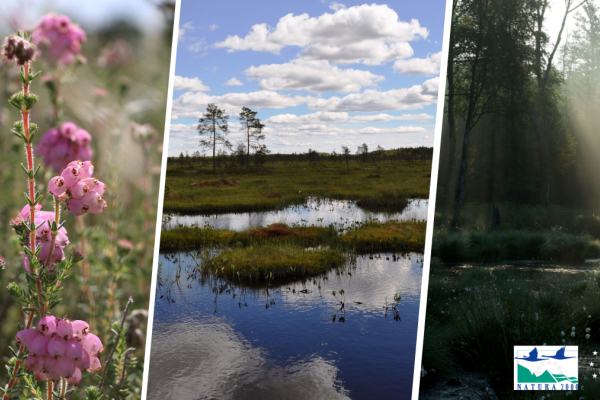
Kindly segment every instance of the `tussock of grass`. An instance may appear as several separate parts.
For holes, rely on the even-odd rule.
[[[322,227],[296,227],[292,228],[284,224],[273,224],[264,228],[250,229],[240,232],[207,228],[189,227],[182,227],[161,231],[161,251],[188,249],[201,249],[205,247],[222,246],[228,247],[232,245],[241,246],[251,246],[271,241],[292,241],[299,245],[310,247],[330,242],[331,236],[337,235],[335,231]]]
[[[165,197],[164,211],[186,214],[203,214],[275,210],[304,203],[307,196],[358,201],[361,207],[374,210],[401,211],[406,205],[408,198],[429,198],[429,177],[431,161],[413,164],[407,164],[403,162],[380,162],[380,169],[377,173],[382,179],[371,179],[373,164],[355,163],[348,172],[344,165],[336,164],[311,166],[305,163],[267,163],[264,169],[229,168],[224,170],[227,181],[234,181],[240,184],[234,186],[224,185],[206,187],[201,184],[192,186],[193,182],[220,182],[219,172],[214,172],[212,168],[202,167],[185,170],[175,170],[171,168],[167,172],[166,183],[171,190]]]
[[[509,260],[546,260],[562,262],[580,262],[587,258],[600,258],[600,244],[595,240],[585,235],[572,234],[561,231],[541,231],[535,232],[512,230],[493,231],[457,232],[446,233],[438,232],[434,235],[432,254],[445,262],[474,262],[491,263]]]
[[[426,222],[407,222],[400,223],[369,223],[342,236],[342,240],[346,246],[352,247],[358,252],[401,251],[423,251],[425,243]]]
[[[371,210],[387,210],[391,209],[402,210],[408,206],[409,199],[403,194],[397,191],[386,191],[382,192],[377,192],[362,196],[357,199],[357,205],[360,207]]]
[[[346,260],[346,256],[341,251],[332,249],[320,249],[308,250],[301,246],[290,243],[278,243],[265,243],[260,245],[236,248],[225,250],[217,256],[203,261],[203,274],[214,274],[220,277],[233,281],[245,282],[250,281],[256,282],[316,275],[324,272],[331,268],[342,266]]]
[[[516,392],[507,383],[513,380],[513,349],[514,345],[533,344],[576,345],[587,348],[597,347],[600,342],[600,299],[599,274],[547,272],[530,275],[514,270],[479,268],[450,270],[439,262],[433,261],[431,267],[423,357],[423,366],[428,373],[423,380],[426,384],[450,377],[457,372],[451,369],[457,365],[466,370],[473,370],[483,373],[499,398],[520,399],[529,399],[531,394]],[[584,386],[597,391],[599,386],[592,388],[593,380],[588,379]],[[588,391],[589,396],[596,397],[593,391]],[[580,371],[580,380],[584,374]]]
[[[358,228],[341,235],[332,228],[320,227],[290,227],[284,224],[273,224],[263,228],[246,230],[241,232],[193,227],[182,227],[169,230],[163,230],[161,234],[161,251],[188,249],[201,249],[207,247],[221,246],[225,247],[234,246],[248,247],[271,242],[285,242],[304,247],[327,246],[360,253],[369,253],[383,251],[423,251],[425,238],[426,222],[405,222],[399,223],[395,222],[381,223],[375,222],[364,224]]]

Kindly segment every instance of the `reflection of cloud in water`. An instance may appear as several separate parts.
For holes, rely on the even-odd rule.
[[[338,369],[332,362],[316,356],[283,366],[268,360],[264,351],[253,347],[227,324],[200,323],[194,318],[188,322],[155,325],[153,333],[151,363],[149,376],[148,399],[176,398],[181,399],[319,399],[350,399],[337,378]]]
[[[374,219],[384,222],[390,220],[427,220],[428,200],[411,200],[406,208],[401,212],[392,213],[378,212],[371,212],[358,207],[355,202],[343,200],[317,199],[309,197],[304,205],[290,206],[278,211],[242,213],[231,213],[208,216],[196,215],[188,215],[176,216],[167,224],[167,228],[173,228],[181,224],[188,226],[195,224],[201,227],[206,223],[218,229],[227,229],[239,231],[251,228],[262,227],[275,223],[323,226],[327,227],[331,224],[336,224],[336,228],[356,222],[364,222]]]

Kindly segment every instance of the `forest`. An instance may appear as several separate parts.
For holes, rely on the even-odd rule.
[[[559,36],[552,41],[548,36],[545,16],[552,5],[547,1],[505,0],[455,1],[450,40],[440,177],[438,181],[438,208],[460,214],[466,202],[507,203],[527,205],[593,208],[598,201],[600,185],[594,184],[598,163],[596,155],[600,142],[594,128],[597,124],[599,68],[598,47],[600,24],[597,5],[592,1],[576,2],[569,0]],[[577,20],[576,30],[568,33],[565,27],[568,17]]]

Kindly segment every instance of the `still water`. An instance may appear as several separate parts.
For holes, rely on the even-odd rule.
[[[290,225],[323,226],[328,227],[331,223],[338,229],[354,222],[363,222],[373,219],[377,219],[381,222],[392,220],[404,221],[409,220],[427,220],[428,200],[412,199],[403,211],[391,213],[367,211],[359,207],[353,201],[310,198],[303,205],[287,207],[281,210],[266,212],[254,212],[221,214],[208,216],[202,215],[188,215],[174,216],[166,225],[167,229],[176,227],[180,225],[189,226],[195,224],[201,227],[208,223],[214,228],[241,231],[251,228],[262,227],[275,223],[284,223]]]
[[[416,253],[361,256],[343,268],[303,282],[284,284],[270,289],[258,288],[221,287],[222,291],[213,291],[214,282],[188,276],[196,264],[190,253],[161,254],[162,276],[172,279],[181,267],[180,284],[171,286],[171,301],[166,298],[165,285],[159,287],[156,297],[149,382],[148,399],[176,398],[181,399],[404,399],[411,398],[422,270],[422,255]],[[391,303],[395,293],[402,295],[396,320],[392,311],[384,312],[384,303]],[[345,312],[338,311],[340,307],[331,292],[345,290]]]

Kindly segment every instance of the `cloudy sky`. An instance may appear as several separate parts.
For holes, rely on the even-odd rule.
[[[183,151],[193,152],[199,149],[196,125],[208,103],[215,103],[230,115],[230,140],[235,143],[242,138],[237,117],[243,105],[256,111],[265,125],[266,144],[272,151],[281,153],[304,152],[310,148],[325,152],[338,151],[346,144],[354,151],[359,144],[366,143],[371,147],[381,145],[385,148],[432,145],[433,141],[445,7],[445,0],[411,1],[399,0],[389,4],[367,4],[349,1],[343,3],[312,0],[301,2],[259,0],[250,2],[223,0],[211,3],[182,0],[174,88],[169,155],[178,155]]]

